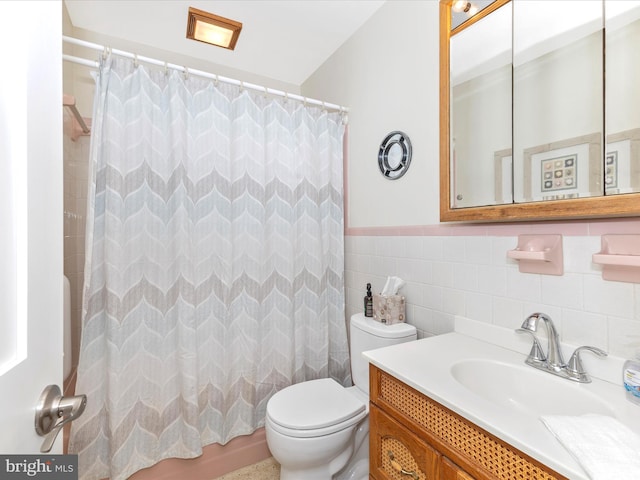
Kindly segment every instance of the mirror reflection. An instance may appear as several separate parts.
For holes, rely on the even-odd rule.
[[[604,167],[604,181],[606,195],[640,192],[640,107],[640,48],[640,2],[625,0],[607,0],[605,4],[606,60],[605,108],[606,146]]]
[[[456,208],[503,203],[512,203],[511,184],[512,109],[511,88],[512,81],[511,54],[511,5],[508,4],[470,26],[452,37],[450,43],[451,67],[450,71],[451,93],[451,177],[452,207]]]
[[[514,202],[527,202],[603,195],[602,164],[602,130],[603,126],[602,93],[603,89],[602,42],[602,3],[593,1],[585,2],[577,9],[575,0],[560,0],[552,2],[518,0],[513,3],[513,57],[514,179]]]
[[[554,211],[542,205],[566,200],[567,210],[588,204],[597,211],[596,203],[571,203],[577,200],[640,192],[640,94],[640,0],[577,1],[497,0],[485,11],[456,27],[445,38],[448,43],[448,135],[444,137],[449,167],[446,209],[521,205],[528,216],[536,216],[526,204],[533,203],[548,213]],[[622,202],[603,202],[603,211],[629,212]],[[481,213],[488,216],[511,217],[509,210],[493,210]]]

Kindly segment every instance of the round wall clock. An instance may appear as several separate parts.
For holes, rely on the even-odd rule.
[[[387,135],[380,146],[378,156],[378,165],[381,172],[384,177],[391,180],[397,179],[403,176],[409,168],[411,160],[412,149],[410,140],[406,134],[400,131],[394,131]]]

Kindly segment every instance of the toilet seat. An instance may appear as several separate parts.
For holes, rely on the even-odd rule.
[[[276,393],[268,402],[266,416],[268,421],[273,429],[284,435],[304,438],[328,435],[352,426],[367,415],[367,405],[332,379],[320,379],[304,382],[290,386]]]

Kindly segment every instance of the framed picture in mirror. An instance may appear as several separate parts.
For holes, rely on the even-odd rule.
[[[631,193],[640,191],[640,128],[608,135],[605,154],[604,177],[606,195],[610,195]]]
[[[524,149],[523,188],[523,196],[526,201],[542,201],[589,197],[603,195],[602,178],[602,172],[601,133],[595,133],[591,135],[582,136]]]

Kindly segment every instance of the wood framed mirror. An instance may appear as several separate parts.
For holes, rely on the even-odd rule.
[[[506,46],[504,38],[518,39],[521,31],[541,30],[540,26],[519,24],[512,7],[529,19],[535,16],[522,10],[543,3],[555,8],[552,17],[561,18],[561,2],[532,2],[525,0],[502,0],[466,3],[481,4],[479,12],[452,27],[452,0],[440,0],[440,218],[441,222],[518,221],[640,216],[640,112],[631,111],[640,101],[640,49],[633,49],[640,37],[640,2],[612,0],[585,3],[591,5],[591,17],[576,27],[538,42],[523,55],[516,39]],[[563,50],[574,49],[591,48],[588,59],[574,68],[580,74],[562,86],[558,83],[567,77],[566,69],[549,75],[544,69],[554,62],[564,65],[567,52],[554,47],[552,54],[537,53],[540,65],[532,69],[530,59],[521,59],[544,44],[547,50],[561,38]],[[525,77],[532,83],[552,82],[551,94],[522,100],[519,79]],[[521,128],[515,123],[529,117],[535,106],[545,102],[551,107],[558,104],[558,112],[546,112],[547,117]],[[482,54],[470,53],[460,46],[469,43],[482,44]],[[489,143],[466,141],[470,130],[478,132]],[[482,82],[462,84],[478,75],[465,73],[465,69],[483,73]],[[480,101],[465,99],[466,92],[480,90]],[[571,120],[566,128],[555,121],[564,116]],[[564,24],[573,21],[574,13],[567,9]],[[581,1],[565,2],[567,7],[579,9]],[[542,130],[549,125],[550,136],[532,135]],[[490,68],[480,66],[483,55],[490,59]],[[576,97],[584,84],[591,88],[580,98]],[[562,100],[568,96],[577,108],[569,107]],[[581,121],[587,125],[580,129],[572,128]],[[485,186],[478,191],[473,191],[472,184]],[[460,57],[464,59],[464,68],[459,68]],[[527,36],[521,44],[532,43]],[[590,122],[583,121],[589,111]],[[604,81],[604,71],[611,77]]]

